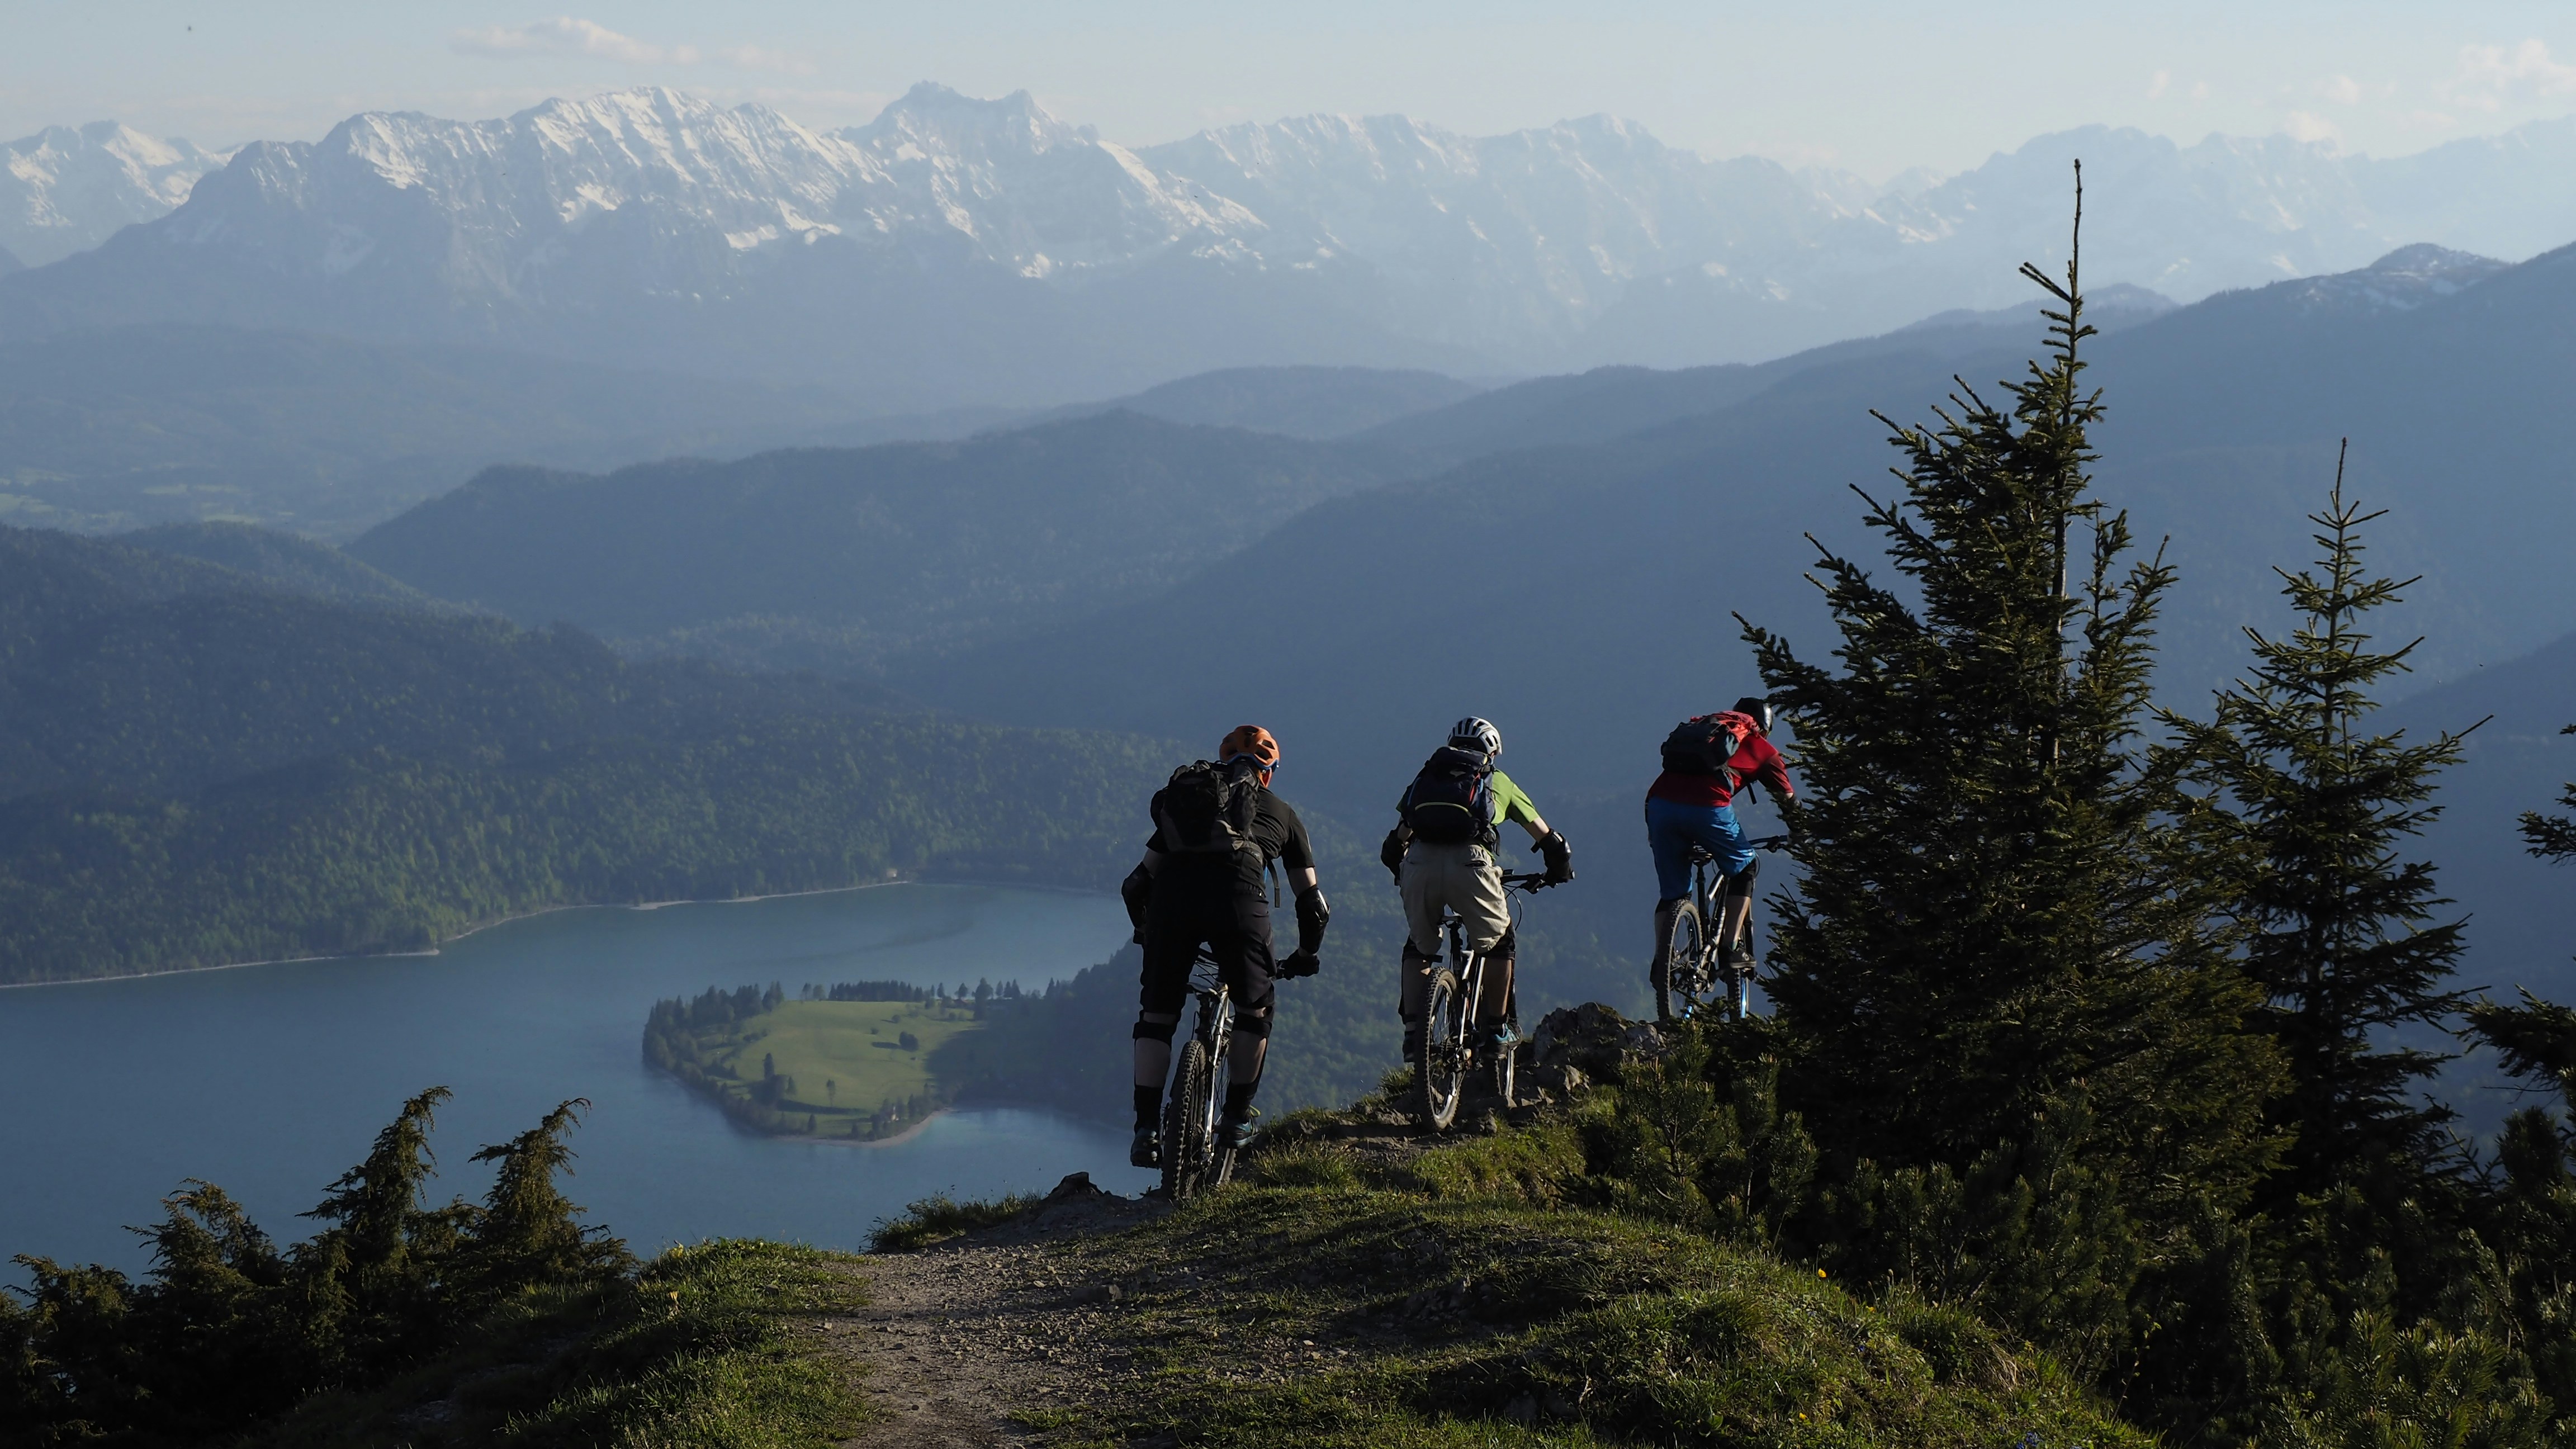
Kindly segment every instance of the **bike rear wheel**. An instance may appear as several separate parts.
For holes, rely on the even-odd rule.
[[[1417,1090],[1419,1094],[1418,1113],[1423,1125],[1435,1131],[1445,1130],[1455,1119],[1466,1073],[1466,1008],[1455,973],[1445,966],[1432,969],[1425,994],[1421,1042],[1414,1062]]]
[[[1214,1065],[1205,1043],[1194,1038],[1183,1048],[1166,1109],[1163,1131],[1162,1184],[1166,1197],[1177,1203],[1214,1184],[1207,1180],[1213,1156],[1215,1114],[1217,1099]]]
[[[1705,922],[1696,901],[1687,897],[1674,904],[1662,941],[1658,943],[1653,981],[1658,1019],[1667,1023],[1693,1018],[1731,997],[1711,965]]]

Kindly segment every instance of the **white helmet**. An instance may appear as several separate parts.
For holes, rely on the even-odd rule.
[[[1502,739],[1497,728],[1484,718],[1470,716],[1455,723],[1449,733],[1449,744],[1455,747],[1470,747],[1488,756],[1498,756],[1502,749]]]

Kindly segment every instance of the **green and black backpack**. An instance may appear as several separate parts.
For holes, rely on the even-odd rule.
[[[1497,839],[1493,818],[1492,767],[1490,757],[1479,752],[1444,746],[1428,759],[1402,798],[1402,817],[1416,838],[1437,843],[1473,843],[1490,847]]]

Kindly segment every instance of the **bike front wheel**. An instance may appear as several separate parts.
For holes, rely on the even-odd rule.
[[[1463,999],[1456,974],[1445,966],[1431,971],[1425,995],[1422,1037],[1414,1065],[1419,1102],[1417,1110],[1423,1125],[1435,1131],[1444,1130],[1455,1120],[1466,1072],[1466,1016],[1469,1006]]]
[[[1715,1007],[1722,1007],[1732,996],[1712,966],[1705,921],[1695,900],[1686,897],[1674,905],[1656,954],[1653,981],[1658,1020],[1668,1023],[1693,1018]]]
[[[1193,1039],[1182,1049],[1164,1119],[1162,1150],[1162,1184],[1166,1197],[1177,1203],[1214,1184],[1207,1181],[1214,1152],[1214,1130],[1218,1091],[1212,1057],[1203,1041]]]

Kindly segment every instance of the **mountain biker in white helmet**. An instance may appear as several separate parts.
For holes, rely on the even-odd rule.
[[[1443,911],[1453,911],[1461,918],[1463,944],[1487,957],[1489,968],[1475,1012],[1480,1046],[1511,1041],[1516,946],[1497,853],[1501,823],[1517,823],[1529,833],[1551,884],[1573,879],[1569,842],[1546,824],[1528,795],[1493,763],[1503,748],[1498,729],[1482,717],[1460,719],[1397,802],[1399,822],[1382,844],[1381,860],[1397,879],[1409,929],[1399,977],[1405,1060],[1413,1060],[1420,1041],[1429,969],[1441,950]]]

